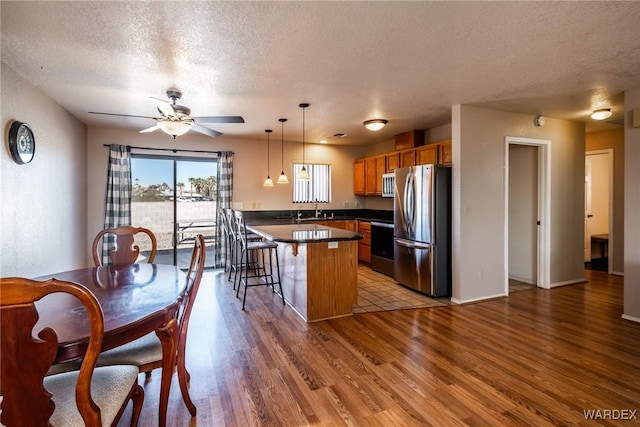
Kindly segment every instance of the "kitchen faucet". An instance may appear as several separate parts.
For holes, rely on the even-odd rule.
[[[315,218],[318,218],[320,214],[323,211],[318,209],[318,203],[317,197],[314,202],[315,204]]]

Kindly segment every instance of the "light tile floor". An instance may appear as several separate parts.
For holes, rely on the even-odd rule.
[[[357,302],[353,307],[353,313],[361,313],[432,307],[451,305],[450,298],[432,298],[404,286],[400,284],[390,277],[372,270],[367,265],[359,264],[358,273],[358,298]],[[525,290],[534,289],[536,286],[513,280],[509,280],[509,293]]]
[[[353,308],[353,313],[360,313],[386,311],[394,310],[444,306],[452,304],[448,298],[432,298],[404,286],[400,284],[390,277],[372,270],[367,266],[360,264],[358,270],[358,299],[356,304]]]

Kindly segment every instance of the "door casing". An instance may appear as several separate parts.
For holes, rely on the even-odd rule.
[[[547,140],[508,136],[505,137],[504,198],[504,281],[505,294],[509,295],[509,167],[509,145],[514,144],[536,146],[538,158],[538,219],[539,223],[537,237],[537,286],[546,289],[550,289],[550,190],[551,174],[550,176],[551,152],[550,147],[551,141]]]

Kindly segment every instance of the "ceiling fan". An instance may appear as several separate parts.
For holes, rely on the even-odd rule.
[[[216,116],[194,117],[190,116],[191,110],[187,107],[176,103],[182,96],[182,92],[175,88],[171,88],[166,91],[167,96],[172,102],[158,98],[150,97],[156,104],[160,117],[143,116],[111,113],[95,112],[88,112],[94,114],[152,119],[156,121],[155,125],[140,131],[140,133],[152,132],[159,129],[175,138],[191,130],[213,137],[221,136],[222,133],[196,123],[244,123],[243,117],[239,116]]]

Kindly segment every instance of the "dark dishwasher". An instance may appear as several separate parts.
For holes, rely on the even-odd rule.
[[[372,270],[379,272],[391,277],[394,277],[394,239],[393,235],[394,229],[394,225],[390,223],[371,221],[371,260],[370,265]]]

